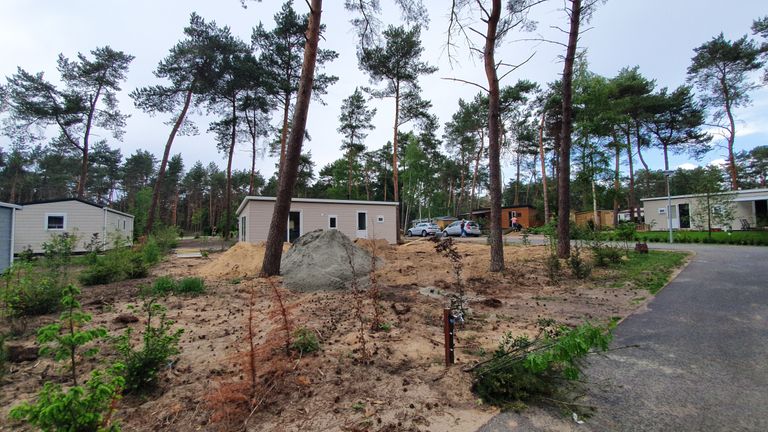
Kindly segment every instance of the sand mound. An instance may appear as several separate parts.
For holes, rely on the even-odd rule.
[[[347,288],[350,281],[356,277],[362,286],[368,278],[371,267],[371,256],[368,252],[352,243],[350,239],[338,230],[317,230],[308,233],[299,238],[288,252],[283,255],[281,266],[281,271],[284,285],[292,289],[303,291],[334,290]],[[354,276],[350,264],[350,259],[354,268]]]
[[[227,277],[233,278],[238,277],[251,277],[256,276],[260,273],[265,251],[265,247],[264,243],[253,244],[245,242],[238,242],[225,252],[209,263],[201,267],[199,272],[200,276],[208,278]],[[288,246],[284,245],[284,252]]]

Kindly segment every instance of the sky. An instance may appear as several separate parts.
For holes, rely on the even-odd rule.
[[[150,116],[134,108],[128,93],[138,87],[162,83],[151,72],[181,36],[192,11],[221,26],[229,26],[234,34],[248,41],[253,27],[261,21],[269,29],[283,1],[248,2],[244,9],[239,0],[114,0],[110,1],[84,0],[3,0],[0,4],[0,83],[20,67],[30,72],[43,71],[49,80],[57,80],[56,61],[59,52],[70,58],[105,45],[135,56],[119,97],[121,110],[130,115],[122,143],[106,136],[111,146],[120,148],[125,158],[140,148],[152,152],[159,160],[170,129],[168,116]],[[734,0],[726,6],[716,0],[656,0],[634,1],[609,0],[596,11],[580,41],[580,48],[587,48],[590,70],[606,77],[614,77],[621,68],[638,65],[641,73],[656,81],[657,87],[676,87],[684,83],[694,48],[722,32],[731,40],[750,32],[751,21],[768,13],[764,0]],[[311,151],[317,173],[321,167],[342,156],[337,128],[341,102],[359,86],[371,86],[368,76],[358,69],[355,35],[341,0],[326,0],[322,18],[327,30],[320,47],[337,51],[340,57],[323,70],[340,78],[323,97],[324,105],[312,100],[307,128],[312,140],[304,144],[305,151]],[[423,60],[440,70],[420,80],[424,98],[430,100],[442,126],[457,109],[459,98],[472,99],[479,88],[445,79],[450,77],[485,84],[482,61],[471,57],[464,48],[450,61],[445,48],[449,0],[423,0],[430,10],[429,28],[422,30]],[[552,27],[568,28],[561,0],[551,0],[535,8],[530,17],[539,23],[535,33],[511,35],[498,49],[496,58],[515,65],[533,54],[533,58],[504,79],[501,85],[512,85],[521,78],[544,84],[557,79],[562,70],[562,46],[518,40],[540,36],[565,41],[565,36]],[[768,144],[768,86],[752,92],[752,105],[737,109],[736,151]],[[197,136],[178,136],[171,153],[181,153],[187,169],[197,160],[225,167],[225,155],[217,152],[212,136],[202,133]],[[366,143],[368,149],[377,149],[392,139],[393,99],[370,101],[378,110]],[[698,161],[684,156],[672,156],[671,166],[693,167],[723,160],[727,152],[720,146]],[[246,144],[235,153],[234,168],[250,169],[250,153]],[[399,25],[400,14],[384,0],[383,23]],[[275,159],[267,156],[257,161],[257,167],[267,179],[274,171]],[[660,152],[651,150],[643,153],[651,169],[664,168]],[[200,112],[193,115],[200,131],[205,131],[211,119]],[[512,161],[502,161],[505,182],[513,175]],[[305,2],[299,1],[293,6],[301,13],[308,11]],[[7,147],[8,139],[0,136],[0,147]],[[280,117],[275,110],[273,124],[278,125]]]

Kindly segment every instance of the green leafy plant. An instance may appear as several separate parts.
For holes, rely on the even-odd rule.
[[[45,383],[37,398],[36,402],[32,404],[25,402],[13,408],[10,412],[10,419],[26,421],[44,431],[110,432],[120,432],[119,424],[112,422],[112,415],[120,398],[121,391],[124,381],[121,375],[123,365],[118,363],[105,371],[94,371],[83,387],[76,386],[65,389],[59,384],[49,382]]]
[[[191,294],[195,295],[204,293],[206,289],[205,283],[202,278],[196,277],[187,277],[180,280],[177,287],[175,293],[180,294]]]
[[[617,264],[622,262],[622,252],[619,248],[611,246],[600,245],[591,247],[595,261],[595,265],[602,267],[606,267],[609,263],[613,264]]]
[[[144,262],[150,266],[159,263],[162,257],[163,253],[154,236],[149,236],[146,241],[141,247],[141,252]]]
[[[62,296],[62,289],[49,278],[48,272],[41,272],[29,262],[16,262],[3,274],[0,289],[0,301],[2,301],[2,315],[7,319],[16,319],[28,316],[42,315],[53,312],[59,309]]]
[[[77,369],[78,351],[93,340],[106,336],[107,332],[104,328],[83,329],[84,325],[91,321],[92,317],[88,314],[82,312],[80,303],[75,299],[76,295],[80,294],[80,290],[73,285],[68,285],[63,291],[63,296],[61,300],[61,304],[64,310],[60,317],[60,321],[43,327],[38,330],[37,342],[43,346],[40,351],[41,355],[51,355],[55,361],[69,360],[68,368],[74,385],[77,386]],[[97,353],[98,349],[94,347],[84,351],[82,355],[91,356]]]
[[[168,253],[172,249],[178,247],[178,242],[179,232],[176,226],[167,226],[155,230],[151,236],[155,239],[163,254]]]
[[[162,276],[157,278],[152,286],[152,292],[157,295],[164,295],[175,292],[178,287],[178,283],[172,277],[168,276]]]
[[[553,283],[557,283],[560,279],[561,275],[562,267],[561,263],[558,257],[555,253],[549,253],[545,261],[545,264],[549,280]]]
[[[392,325],[391,323],[383,322],[381,324],[380,322],[378,329],[382,331],[388,332],[392,329]]]
[[[290,345],[290,350],[301,354],[305,354],[315,352],[320,349],[320,344],[315,332],[306,327],[300,327],[293,332],[292,337],[292,341]]]
[[[134,348],[131,342],[132,329],[128,328],[123,335],[117,338],[115,346],[121,357],[122,362],[125,366],[123,375],[125,379],[124,388],[127,393],[139,393],[156,387],[158,380],[158,374],[161,369],[168,365],[169,359],[179,353],[178,343],[184,329],[171,330],[174,321],[166,319],[166,309],[151,297],[144,301],[142,308],[147,316],[147,322],[142,335],[143,344],[140,349]]]
[[[569,265],[574,276],[578,279],[586,279],[591,275],[592,269],[591,265],[584,260],[581,256],[581,247],[578,245],[574,245],[572,249],[571,254],[568,260]]]
[[[4,377],[6,370],[7,354],[5,346],[6,335],[0,333],[0,381]]]
[[[556,325],[550,320],[542,320],[538,335],[531,339],[526,336],[515,336],[510,333],[504,335],[491,359],[477,365],[473,370],[474,378],[473,389],[485,402],[504,407],[514,403],[525,402],[538,397],[549,397],[557,393],[563,386],[580,378],[581,374],[581,360],[593,350],[606,351],[611,340],[610,327],[599,327],[586,323],[574,328]]]
[[[123,247],[110,250],[102,256],[97,257],[97,260],[83,271],[80,275],[80,280],[83,284],[88,285],[106,284],[127,279],[132,279],[146,277],[149,271],[148,266],[141,251],[137,251],[127,247]]]

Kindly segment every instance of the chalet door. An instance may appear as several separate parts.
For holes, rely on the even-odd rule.
[[[368,238],[367,227],[367,212],[361,211],[357,211],[356,232],[356,238]]]
[[[292,243],[301,236],[301,211],[290,211],[288,220],[287,233],[287,240]]]
[[[691,225],[690,222],[690,209],[689,204],[685,203],[686,204],[679,204],[678,206],[679,224],[679,228],[684,229],[690,229]]]

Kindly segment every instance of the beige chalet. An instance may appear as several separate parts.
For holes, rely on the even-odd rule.
[[[307,232],[319,229],[333,229],[338,230],[351,238],[384,239],[393,244],[397,242],[396,223],[397,202],[296,198],[292,198],[285,240],[291,242]],[[275,197],[247,196],[237,210],[240,241],[254,243],[266,241],[276,199]]]
[[[73,198],[24,203],[21,210],[16,213],[14,252],[18,254],[24,250],[31,249],[33,253],[43,253],[42,243],[50,241],[52,235],[65,233],[76,235],[78,239],[74,252],[86,252],[86,245],[93,241],[100,243],[104,249],[110,249],[114,244],[117,237],[130,243],[133,237],[134,216],[108,207],[87,201]]]

